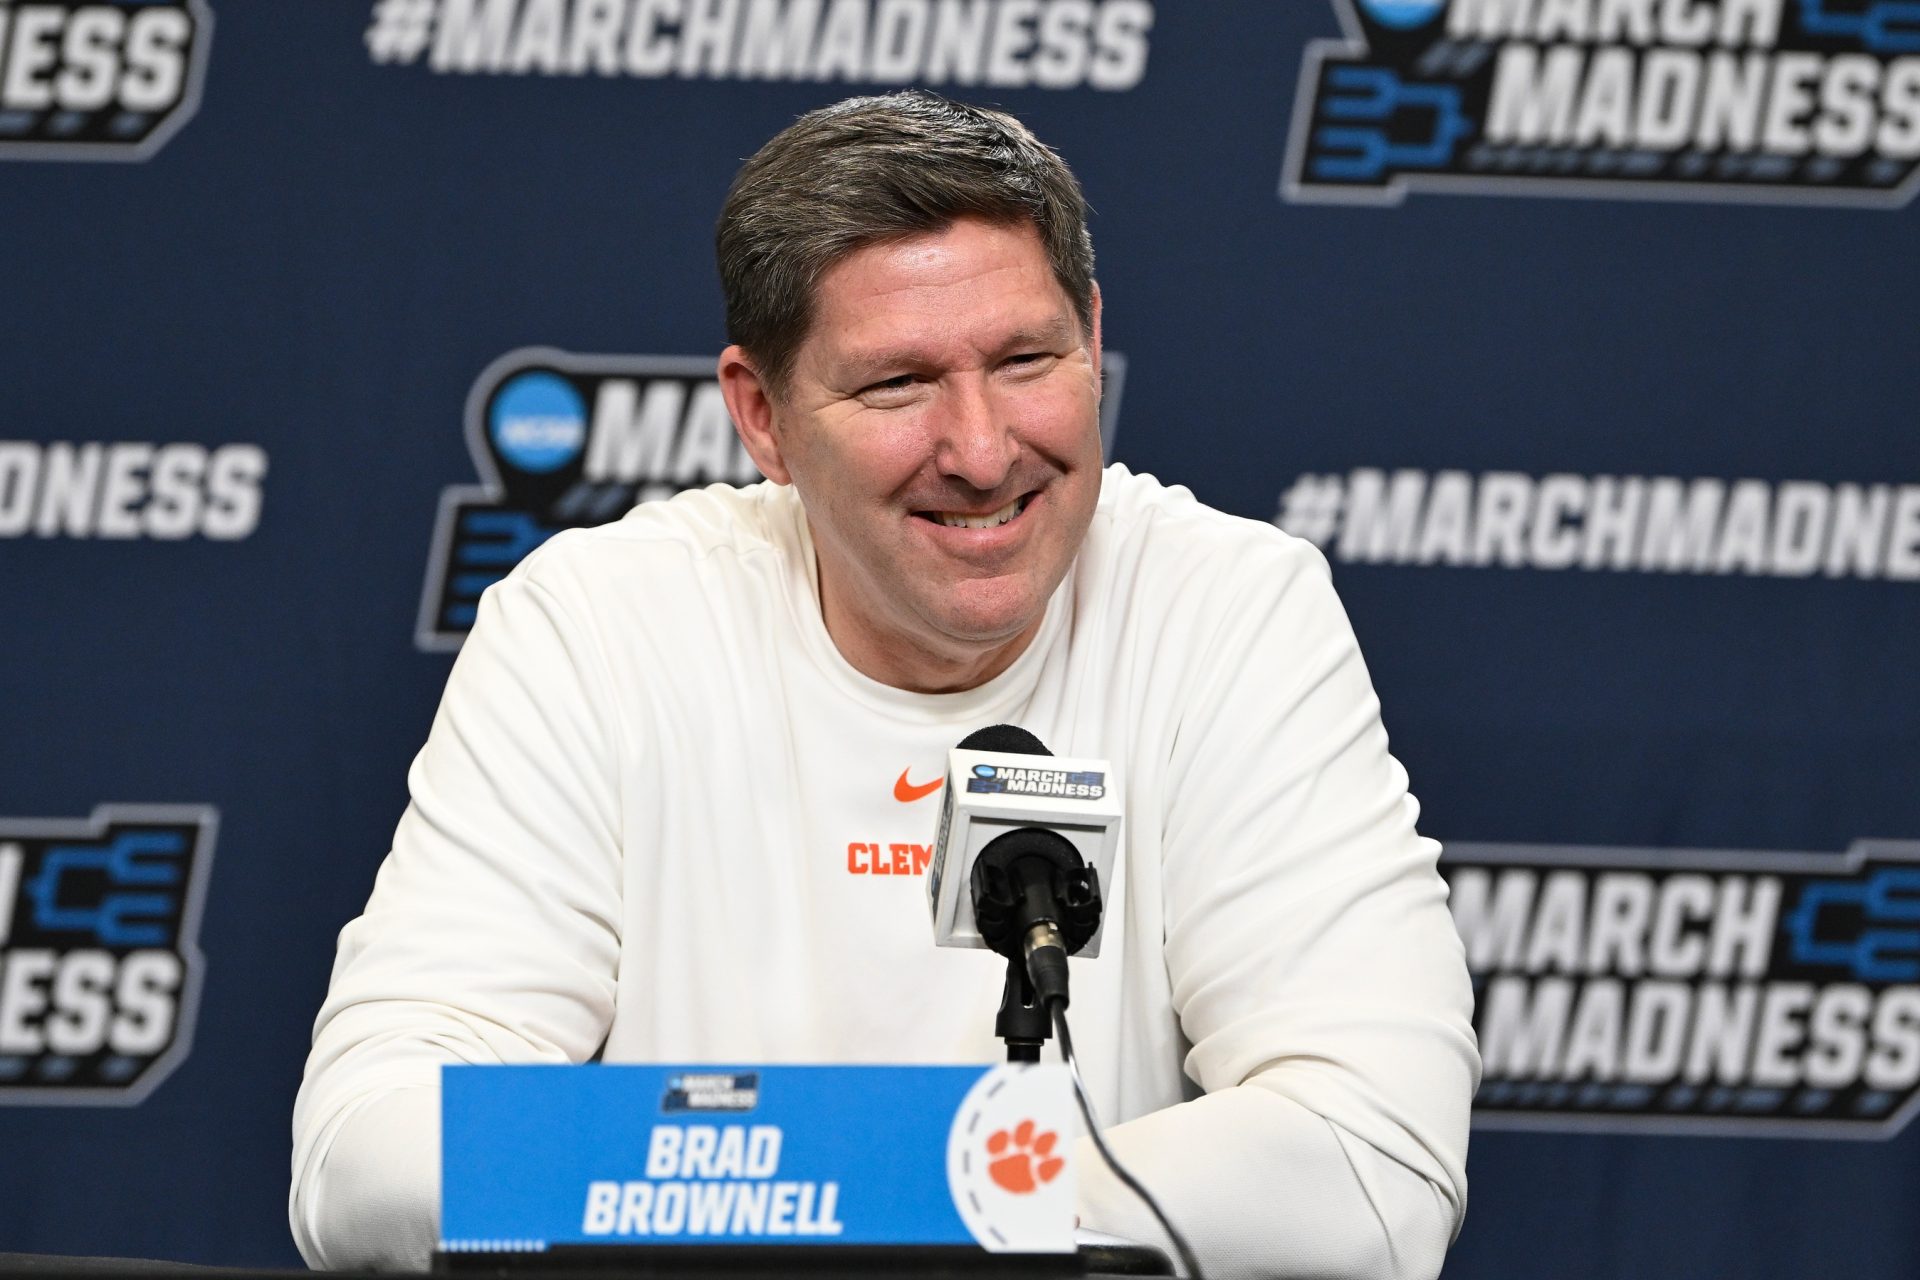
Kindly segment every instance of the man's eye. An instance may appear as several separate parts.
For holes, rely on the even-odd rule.
[[[914,376],[910,374],[904,374],[873,383],[861,389],[859,395],[882,394],[906,390],[914,384]]]
[[[1053,359],[1052,354],[1047,352],[1031,352],[1014,355],[1008,358],[1005,363],[1009,366],[1017,368],[1026,367],[1032,367]]]

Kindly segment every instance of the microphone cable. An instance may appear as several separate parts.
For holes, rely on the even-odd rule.
[[[1123,1184],[1147,1206],[1175,1246],[1185,1275],[1193,1280],[1204,1280],[1204,1276],[1193,1250],[1183,1235],[1173,1225],[1157,1201],[1135,1177],[1120,1164],[1106,1144],[1074,1051],[1066,1017],[1067,1000],[1055,994],[1047,1000],[1064,1059],[1069,1068],[1076,1098],[1087,1125],[1089,1134],[1099,1154]]]

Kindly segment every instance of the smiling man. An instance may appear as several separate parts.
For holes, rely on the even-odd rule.
[[[908,92],[841,103],[804,117],[747,161],[728,196],[717,238],[731,341],[717,371],[741,438],[768,481],[645,505],[615,524],[557,536],[487,595],[410,780],[412,798],[364,915],[347,926],[295,1115],[293,1231],[315,1266],[423,1266],[435,1235],[437,1068],[446,1061],[984,1062],[998,1058],[999,960],[930,945],[923,888],[946,749],[988,723],[1021,724],[1061,753],[1111,758],[1128,814],[1100,958],[1074,961],[1076,1046],[1115,1151],[1161,1200],[1215,1276],[1433,1276],[1463,1215],[1467,1110],[1477,1071],[1462,950],[1352,634],[1314,548],[1100,460],[1101,303],[1080,190],[1063,163],[1010,117]],[[1086,1226],[1165,1243],[1147,1211],[1090,1157],[1081,1159],[1081,1215]]]
[[[861,672],[893,687],[932,693],[974,688],[1003,671],[1029,642],[1085,536],[1100,490],[1098,295],[1084,324],[1052,271],[1034,226],[964,216],[935,231],[871,245],[828,266],[816,287],[807,338],[774,383],[742,344],[721,357],[720,378],[741,437],[764,475],[801,493],[815,550],[824,623],[844,656]]]

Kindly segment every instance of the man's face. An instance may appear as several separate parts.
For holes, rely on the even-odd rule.
[[[822,599],[829,631],[854,665],[872,675],[892,658],[925,675],[922,687],[940,687],[939,671],[1024,647],[1082,543],[1098,496],[1102,460],[1098,426],[1099,344],[1097,299],[1092,334],[1083,332],[1033,227],[962,219],[943,231],[866,247],[835,264],[817,285],[813,326],[798,352],[785,395],[772,402],[772,436],[778,459],[805,504],[819,559]]]

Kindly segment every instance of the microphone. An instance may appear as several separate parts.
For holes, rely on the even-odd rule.
[[[972,733],[950,752],[944,800],[927,882],[935,943],[942,946],[988,948],[1007,958],[1006,987],[995,1031],[1006,1041],[1009,1062],[1035,1062],[1052,1025],[1057,1031],[1089,1138],[1122,1183],[1140,1197],[1168,1233],[1189,1276],[1199,1280],[1203,1274],[1190,1245],[1143,1185],[1118,1162],[1107,1145],[1078,1064],[1068,1026],[1067,955],[1097,956],[1102,926],[1101,884],[1110,883],[1122,816],[1107,760],[1054,758],[1032,733],[1013,725],[995,725]]]
[[[1110,883],[1121,823],[1120,803],[1107,760],[1054,758],[1032,733],[1014,726],[998,725],[972,733],[950,752],[946,791],[927,884],[935,945],[991,949],[1023,967],[1043,1005],[1067,1001],[1067,955],[1097,956],[1103,926],[1101,884]]]

